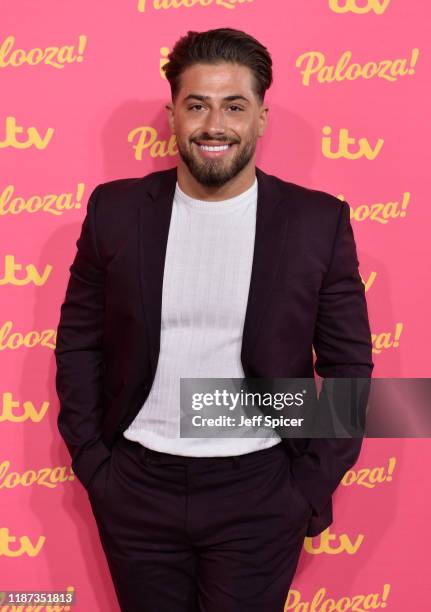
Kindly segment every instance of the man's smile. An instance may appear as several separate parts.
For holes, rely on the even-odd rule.
[[[231,143],[212,141],[198,141],[194,143],[203,157],[211,158],[220,157],[227,153],[230,149],[235,143]]]

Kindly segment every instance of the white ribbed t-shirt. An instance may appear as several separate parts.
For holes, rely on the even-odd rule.
[[[211,438],[179,438],[180,408],[180,378],[243,378],[244,374],[240,357],[244,322],[250,283],[254,246],[257,200],[257,178],[254,184],[238,196],[222,201],[206,201],[191,198],[176,185],[168,238],[163,281],[160,350],[155,378],[150,392],[143,406],[123,435],[154,450],[185,456],[221,456],[238,455],[269,447],[281,442],[275,430],[262,430],[261,437],[243,437],[246,429],[241,427],[241,437]]]

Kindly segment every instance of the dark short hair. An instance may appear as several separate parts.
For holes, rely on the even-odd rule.
[[[202,32],[188,31],[187,35],[180,38],[176,43],[168,56],[168,61],[163,68],[171,89],[172,100],[175,100],[180,88],[180,78],[183,71],[190,66],[201,63],[208,64],[214,64],[228,62],[239,64],[250,68],[254,76],[255,86],[255,93],[262,103],[264,99],[265,93],[272,83],[272,59],[267,49],[257,40],[245,32],[229,28],[220,28]]]

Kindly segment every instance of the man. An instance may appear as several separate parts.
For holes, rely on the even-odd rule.
[[[372,367],[369,323],[347,204],[324,192],[313,190],[270,176],[255,166],[256,143],[267,127],[268,109],[263,98],[272,81],[271,57],[265,47],[243,31],[220,29],[201,33],[191,32],[176,43],[165,69],[173,100],[167,106],[169,124],[179,147],[178,167],[134,179],[123,179],[97,185],[90,197],[58,326],[56,383],[61,406],[57,424],[71,454],[73,470],[87,490],[122,611],[156,611],[255,612],[283,610],[305,535],[317,535],[332,522],[332,494],[346,471],[357,461],[362,439],[281,439],[273,430],[266,437],[216,438],[183,438],[179,436],[180,378],[314,377],[312,347],[316,353],[315,369],[322,378],[371,377]]]

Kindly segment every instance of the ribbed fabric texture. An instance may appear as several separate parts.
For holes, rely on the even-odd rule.
[[[179,438],[180,404],[180,378],[242,378],[244,374],[240,358],[242,338],[251,274],[255,234],[257,198],[257,179],[249,189],[237,196],[223,201],[211,202],[191,198],[176,185],[169,231],[163,281],[161,335],[159,359],[153,386],[145,403],[136,417],[124,433],[125,437],[158,451],[187,456],[221,456],[238,455],[269,447],[281,442],[276,431],[263,431],[260,438]],[[242,437],[246,430],[241,428]]]

